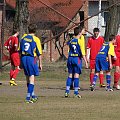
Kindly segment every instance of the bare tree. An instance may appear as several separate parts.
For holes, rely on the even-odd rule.
[[[19,28],[20,32],[20,39],[24,33],[27,33],[28,29],[27,30],[28,27],[29,19],[28,4],[28,0],[16,0],[16,12],[15,17],[13,30],[15,28]]]
[[[108,40],[110,34],[112,34],[116,35],[118,32],[120,20],[120,3],[119,0],[108,0],[109,4],[109,6],[110,6],[116,3],[117,2],[119,2],[119,4],[118,4],[114,6],[109,9],[109,14],[106,28],[105,35],[105,39]]]
[[[59,40],[61,39],[60,36],[60,35],[56,37],[55,40],[55,48],[57,49],[60,56],[59,59],[60,61],[64,60],[62,61],[66,60],[66,56],[64,54],[64,48],[66,41],[65,40],[63,41]],[[59,34],[60,32],[61,34],[61,30],[62,32],[64,28],[60,27],[57,27],[53,30],[52,31],[53,35],[55,36]]]

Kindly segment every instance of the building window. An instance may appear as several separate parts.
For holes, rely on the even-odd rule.
[[[42,48],[43,52],[46,52],[47,50],[47,43],[43,44],[42,43]]]
[[[102,24],[101,22],[102,26],[106,26],[106,22],[107,22],[109,16],[109,12],[108,11],[104,11],[104,13],[103,11],[101,15],[102,17]]]
[[[0,0],[0,3],[3,3],[4,1],[5,0]]]
[[[6,10],[6,21],[9,21],[10,22],[14,20],[15,15],[15,11],[13,10]]]
[[[42,44],[42,49],[45,53],[47,50],[47,43],[45,43],[44,42],[46,38],[47,37],[42,36],[44,37],[41,37],[41,43],[43,43],[45,44]]]
[[[79,25],[84,26],[84,11],[80,11],[79,14],[80,18],[80,22],[83,21],[83,22]]]

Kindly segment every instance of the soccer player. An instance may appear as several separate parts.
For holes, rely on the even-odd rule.
[[[20,64],[20,59],[18,49],[19,44],[18,37],[19,33],[17,29],[14,29],[13,31],[13,35],[8,38],[8,39],[4,44],[5,48],[9,51],[11,63],[10,74],[10,85],[13,86],[17,86],[17,82],[16,84],[15,80],[20,70],[20,66],[19,68]]]
[[[39,70],[42,70],[42,59],[41,57],[42,53],[41,42],[39,38],[35,36],[36,29],[36,25],[34,24],[30,24],[28,28],[29,32],[29,34],[27,34],[23,35],[23,36],[20,43],[20,48],[21,58],[22,66],[24,70],[24,74],[26,75],[27,86],[27,90],[26,103],[32,103],[37,101],[38,97],[35,95],[34,90],[34,86],[35,76],[38,76],[39,74]],[[37,56],[39,61],[37,64]]]
[[[96,57],[96,61],[95,70],[96,72],[94,76],[93,81],[91,88],[91,91],[94,91],[97,79],[100,71],[103,70],[101,71],[106,71],[106,83],[107,81],[106,91],[113,91],[113,90],[110,85],[111,85],[111,78],[110,69],[112,69],[112,61],[111,56],[115,56],[114,46],[113,44],[115,43],[116,39],[115,40],[115,35],[110,35],[109,40],[109,42],[104,42],[102,47],[98,53]]]
[[[120,90],[120,85],[118,84],[120,77],[120,35],[117,35],[116,37],[115,50],[116,56],[116,60],[114,60],[115,69],[114,76],[114,83],[113,88],[114,88],[118,90]]]
[[[99,28],[94,28],[93,31],[94,35],[88,39],[87,48],[87,61],[89,62],[90,60],[90,86],[91,86],[95,71],[95,60],[98,53],[98,52],[102,46],[102,45],[104,42],[104,38],[100,36],[100,33]],[[104,78],[103,71],[100,71],[99,77],[100,81],[100,87],[105,87],[104,82],[103,84]]]
[[[79,43],[84,45],[82,45],[83,53],[85,56],[85,40],[84,36],[85,32],[85,28],[83,26],[82,34],[79,39]],[[73,77],[70,88],[72,91],[74,88],[74,74]],[[70,42],[71,41],[69,41],[68,46]],[[80,87],[79,85],[79,89],[80,91]],[[74,39],[74,36],[73,37]]]
[[[85,53],[84,44],[85,43],[81,42],[80,38],[82,35],[83,31],[84,31],[82,27],[77,27],[75,28],[74,29],[74,33],[75,37],[70,41],[69,46],[69,51],[67,65],[68,69],[68,73],[69,73],[68,77],[66,81],[66,86],[65,97],[69,97],[70,90],[70,86],[73,78],[74,80],[74,96],[80,98],[82,97],[80,96],[78,91],[79,87],[79,75],[81,74],[82,60],[82,56],[85,62],[86,68],[88,68],[87,59],[86,61]]]

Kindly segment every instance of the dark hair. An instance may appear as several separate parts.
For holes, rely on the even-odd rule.
[[[16,28],[14,28],[12,32],[12,34],[14,34],[18,32],[18,29]]]
[[[74,35],[77,36],[83,29],[84,28],[80,26],[75,28],[74,29]]]
[[[37,28],[36,24],[30,24],[28,27],[29,34],[30,33],[35,33]]]
[[[94,27],[93,32],[99,32],[100,31],[99,28],[95,28]]]
[[[113,41],[111,40],[115,39],[115,35],[111,34],[109,37],[109,41]]]

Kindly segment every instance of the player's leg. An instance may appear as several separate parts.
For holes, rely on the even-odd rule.
[[[114,78],[114,83],[113,87],[117,89],[118,90],[120,90],[120,86],[119,86],[118,82],[120,78],[120,67],[118,66],[115,67]]]
[[[90,77],[89,75],[90,81],[90,88],[93,82],[93,78],[95,73],[95,60],[90,60]]]
[[[30,90],[29,86],[30,82],[29,80],[29,76],[26,76],[27,88],[27,90],[26,101],[29,101],[30,99]]]
[[[65,97],[69,97],[70,89],[70,88],[72,81],[73,73],[73,69],[72,58],[68,58],[67,64],[68,72],[68,76],[66,80],[66,84]]]
[[[14,68],[15,69],[13,65],[11,63],[10,72],[10,80],[11,80],[14,72]]]
[[[104,83],[104,76],[103,71],[100,71],[99,77],[100,81],[100,87],[106,87],[106,85]]]
[[[12,78],[16,79],[17,76],[20,70],[20,67],[18,66],[16,67],[15,68]]]
[[[32,99],[31,101],[32,93],[34,90],[34,75],[30,76],[26,76],[27,88],[26,102],[27,103],[33,103]]]
[[[36,59],[37,58],[34,58],[34,62],[32,63],[34,63],[32,68],[34,69],[29,73],[32,75],[29,79],[30,79],[30,83],[28,84],[32,84],[33,87],[31,95],[31,99],[34,103],[35,102],[39,99],[38,98],[35,94],[34,85],[35,87],[34,82],[35,84],[34,80],[35,82],[35,76],[38,76],[39,74],[39,70],[38,65]],[[29,69],[31,70],[31,66]],[[33,79],[33,77],[34,77],[34,78]]]
[[[79,75],[80,74],[76,73],[74,75],[74,96],[80,98],[82,97],[79,95],[79,90],[78,92],[79,88]]]
[[[74,69],[73,67],[74,75],[74,96],[80,98],[82,97],[79,95],[79,90],[78,92],[79,88],[79,75],[81,74],[82,66],[82,60],[79,58],[74,58]]]
[[[119,86],[118,82],[120,78],[120,58],[117,58],[117,60],[115,60],[115,64],[114,62],[115,66],[114,79],[114,83],[113,87],[117,89],[118,90],[120,90],[120,86]]]
[[[11,71],[10,76],[11,77],[10,84],[16,86],[17,84],[15,81],[18,74],[20,70],[20,66],[19,68],[20,64],[20,58],[18,53],[14,53],[16,54],[11,55],[11,63],[12,67]]]
[[[93,82],[90,88],[91,88],[91,91],[94,91],[95,90],[96,82],[98,78],[99,74],[99,72],[96,72],[94,76],[92,82],[93,80]]]
[[[74,88],[74,75],[72,75],[71,85],[70,86],[70,90],[73,90]]]
[[[69,97],[70,89],[70,88],[72,81],[72,73],[69,73],[68,78],[66,80],[66,84],[65,97]]]
[[[11,65],[10,74],[10,82],[9,82],[11,86],[17,86],[17,82],[16,84],[15,79],[13,76],[15,71],[15,66],[13,65]]]
[[[109,91],[113,91],[113,89],[111,87],[111,77],[110,70],[109,70],[107,71],[106,72],[106,84],[107,82],[106,90]]]
[[[95,65],[95,69],[96,73],[95,73],[92,81],[94,82],[92,82],[91,91],[94,91],[97,79],[98,79],[99,73],[101,69],[100,62],[99,58],[96,58]]]

